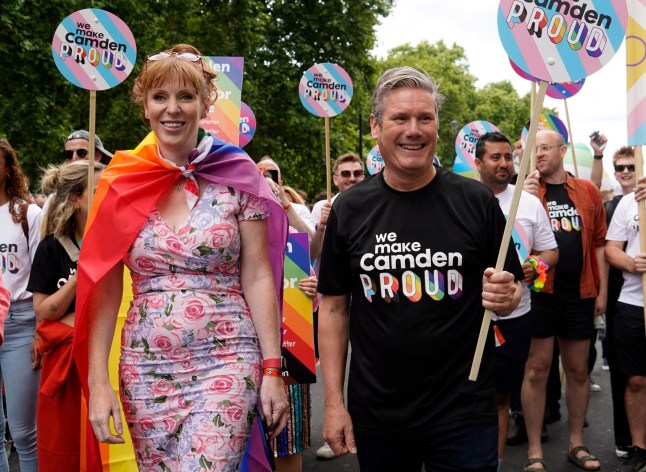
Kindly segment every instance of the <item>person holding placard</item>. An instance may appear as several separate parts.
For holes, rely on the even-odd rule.
[[[94,167],[94,185],[88,186],[88,160],[79,160],[48,168],[42,179],[42,188],[48,192],[55,192],[55,196],[43,217],[41,233],[43,239],[38,246],[27,289],[33,293],[34,307],[38,323],[36,331],[39,338],[38,350],[43,356],[37,412],[39,472],[70,470],[81,470],[81,385],[72,357],[72,344],[75,308],[77,261],[88,213],[88,191],[92,193],[105,166],[97,162]]]
[[[0,138],[0,229],[0,255],[4,282],[11,296],[8,315],[4,325],[5,333],[4,343],[0,348],[0,380],[4,385],[4,395],[7,407],[7,419],[10,425],[12,437],[17,451],[22,472],[36,472],[38,468],[37,445],[36,410],[40,372],[40,357],[36,348],[38,341],[35,334],[36,318],[33,308],[33,298],[27,287],[32,264],[39,241],[39,228],[42,212],[36,204],[31,203],[26,179],[19,164],[16,153],[8,141]],[[0,447],[0,470],[9,471],[5,447]],[[0,407],[0,438],[5,438],[5,420],[3,410]]]
[[[379,79],[372,96],[371,128],[385,162],[384,170],[339,195],[327,221],[318,289],[322,296],[319,325],[320,354],[326,405],[323,435],[336,455],[357,453],[362,471],[419,471],[424,463],[426,470],[497,471],[498,422],[493,375],[493,330],[489,330],[478,380],[469,381],[469,374],[485,308],[505,317],[517,307],[523,290],[519,281],[525,277],[511,243],[504,265],[507,271],[493,271],[505,226],[505,218],[492,192],[480,183],[437,167],[433,163],[438,137],[439,109],[443,100],[431,78],[409,66],[387,70]],[[343,389],[349,340],[352,345],[346,409]],[[432,219],[420,219],[420,215],[433,215]]]
[[[644,300],[642,286],[642,274],[646,272],[646,253],[641,252],[639,237],[639,223],[638,206],[634,193],[630,193],[621,199],[615,210],[608,230],[605,254],[608,261],[613,267],[622,271],[623,283],[614,314],[613,340],[614,344],[614,358],[610,369],[626,377],[625,392],[625,407],[631,439],[626,459],[617,468],[617,472],[638,472],[646,470],[646,342],[644,322]]]
[[[567,148],[561,135],[554,130],[539,130],[536,135],[537,170],[528,176],[524,183],[525,190],[539,197],[547,213],[558,244],[559,262],[549,273],[543,291],[532,294],[532,309],[534,316],[532,339],[522,390],[522,401],[528,437],[528,459],[527,470],[545,470],[545,464],[540,437],[544,416],[546,383],[552,360],[554,339],[558,340],[566,381],[566,399],[568,408],[570,433],[567,454],[569,460],[584,470],[599,470],[600,463],[584,445],[583,430],[589,395],[588,357],[590,340],[595,330],[594,317],[605,313],[607,289],[607,266],[604,256],[606,228],[605,213],[599,189],[587,180],[574,178],[565,171],[563,161]]]
[[[124,443],[119,404],[109,381],[108,359],[123,288],[123,265],[130,269],[134,297],[121,335],[120,395],[140,470],[202,470],[234,471],[239,468],[258,411],[264,414],[270,438],[276,436],[285,426],[287,412],[281,363],[279,299],[282,293],[282,268],[287,232],[286,214],[253,162],[243,151],[204,132],[198,125],[217,97],[216,74],[194,46],[179,45],[148,57],[132,91],[133,100],[141,106],[143,118],[153,131],[134,151],[118,151],[99,182],[79,261],[74,357],[88,384],[90,421],[97,440],[111,444]]]
[[[509,422],[509,395],[513,392],[520,392],[526,362],[531,341],[532,319],[531,313],[530,288],[524,289],[519,307],[508,316],[497,320],[496,327],[503,341],[495,347],[495,371],[499,424],[498,455],[500,464],[504,454]],[[541,289],[533,283],[538,274],[539,260],[543,265],[541,271],[543,277],[549,268],[555,266],[558,260],[558,249],[546,214],[540,202],[535,196],[524,192],[521,197],[515,220],[514,244],[525,275],[526,282],[537,291]],[[503,213],[508,214],[511,204],[515,186],[510,184],[514,171],[514,166],[511,142],[499,132],[488,132],[479,138],[475,147],[475,164],[480,176],[480,181],[490,188],[498,200]],[[537,263],[533,265],[526,258],[531,255]]]

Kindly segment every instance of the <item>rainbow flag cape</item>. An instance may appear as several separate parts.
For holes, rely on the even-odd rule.
[[[73,352],[81,381],[85,398],[89,398],[87,381],[88,375],[88,303],[97,283],[121,260],[133,242],[161,194],[182,174],[181,170],[161,158],[158,149],[156,136],[152,132],[132,151],[120,151],[116,153],[109,166],[102,174],[88,218],[78,266],[77,305]],[[267,200],[271,210],[269,220],[269,254],[279,306],[282,307],[283,262],[287,236],[287,219],[284,211],[269,188],[264,178],[248,155],[233,145],[206,135],[201,141],[200,146],[210,139],[211,146],[205,158],[195,165],[194,175],[208,181],[229,186]],[[88,420],[82,427],[82,437],[86,442],[81,454],[82,470],[90,472],[101,471],[132,470],[127,468],[111,467],[111,459],[122,446],[98,444]],[[120,337],[120,328],[115,333],[109,364],[118,364]],[[260,457],[265,456],[259,438],[253,436],[247,453]],[[113,388],[118,391],[118,380],[112,375]],[[265,469],[260,464],[253,471],[271,470],[267,464]]]

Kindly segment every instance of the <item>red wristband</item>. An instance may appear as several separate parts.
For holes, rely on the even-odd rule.
[[[281,358],[273,358],[269,359],[263,359],[262,364],[263,369],[270,368],[275,368],[279,369],[282,368],[282,362]]]
[[[263,376],[280,377],[282,377],[282,372],[280,369],[276,368],[264,368],[263,371]]]

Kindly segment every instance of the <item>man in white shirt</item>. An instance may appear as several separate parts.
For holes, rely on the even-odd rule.
[[[495,350],[495,373],[499,423],[498,453],[499,461],[499,469],[503,458],[509,423],[509,397],[512,392],[520,392],[524,370],[530,347],[532,329],[530,288],[525,288],[519,306],[509,316],[495,320],[497,329],[504,340]],[[519,204],[515,221],[513,234],[514,244],[528,283],[534,279],[535,271],[533,266],[524,259],[531,254],[540,257],[548,267],[554,266],[558,259],[557,244],[544,208],[537,197],[523,191]],[[507,216],[510,209],[515,188],[510,182],[514,173],[514,167],[511,141],[500,132],[485,133],[477,142],[475,163],[480,175],[480,181],[490,188],[499,201],[503,213]]]

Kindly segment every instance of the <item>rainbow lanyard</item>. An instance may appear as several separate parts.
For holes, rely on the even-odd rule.
[[[81,249],[82,241],[82,237],[75,233],[75,241],[78,248]]]

